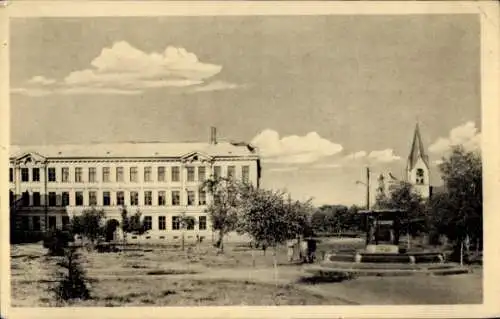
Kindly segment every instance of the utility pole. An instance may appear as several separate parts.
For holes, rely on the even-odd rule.
[[[370,208],[370,168],[368,167],[366,167],[366,180],[367,178],[366,185],[366,202],[367,210],[371,209]]]

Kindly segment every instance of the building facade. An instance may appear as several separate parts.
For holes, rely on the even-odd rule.
[[[10,201],[16,230],[23,232],[42,232],[49,229],[62,228],[70,222],[71,217],[93,208],[104,211],[106,220],[121,223],[121,214],[124,207],[130,215],[140,212],[147,231],[142,239],[161,240],[176,240],[180,235],[179,215],[185,213],[197,221],[185,231],[187,238],[210,237],[212,233],[209,216],[204,212],[211,198],[200,186],[210,176],[232,177],[258,186],[260,178],[260,159],[256,148],[244,143],[217,143],[214,139],[209,143],[132,143],[42,146],[11,146],[10,169]]]

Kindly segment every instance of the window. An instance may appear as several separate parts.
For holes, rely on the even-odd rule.
[[[164,216],[159,216],[158,219],[158,224],[159,230],[166,230],[166,217]]]
[[[145,191],[144,194],[144,205],[147,206],[151,206],[152,204],[152,191]]]
[[[147,232],[147,230],[151,230],[152,228],[152,217],[150,216],[145,216],[143,222],[144,228]]]
[[[36,231],[40,231],[41,229],[40,216],[33,216],[32,218],[33,226],[33,230]]]
[[[9,182],[13,182],[13,168],[9,168]]]
[[[57,204],[57,196],[55,192],[49,192],[49,198],[48,205],[52,207],[56,206]]]
[[[214,177],[217,178],[221,177],[221,167],[219,166],[214,166]]]
[[[15,197],[13,192],[11,191],[9,191],[9,201],[10,205],[13,205]]]
[[[63,167],[61,170],[62,182],[69,182],[69,168],[67,167]]]
[[[157,178],[159,182],[164,182],[165,180],[165,167],[158,167],[157,172],[157,176],[158,174]]]
[[[130,170],[130,181],[133,182],[137,182],[138,180],[138,168],[136,167],[131,167]]]
[[[33,206],[41,206],[41,197],[39,192],[33,192]]]
[[[89,206],[96,206],[97,204],[97,192],[95,191],[89,191]]]
[[[207,217],[205,216],[199,216],[199,220],[198,224],[199,226],[199,230],[206,230],[207,228]]]
[[[175,230],[179,230],[180,228],[180,217],[178,216],[173,216],[172,219],[172,229]]]
[[[166,204],[166,192],[164,191],[158,191],[158,206],[165,206]]]
[[[64,229],[68,229],[70,225],[70,221],[69,216],[62,216],[62,228]]]
[[[116,181],[119,182],[123,182],[124,180],[124,171],[123,167],[117,167],[116,170]]]
[[[171,168],[171,178],[172,182],[179,182],[180,180],[180,168],[176,166]]]
[[[88,172],[88,181],[92,183],[95,183],[96,181],[96,168],[94,167],[89,167]]]
[[[76,192],[75,193],[75,205],[78,206],[83,206],[83,193],[82,191],[78,191]]]
[[[232,178],[235,177],[235,166],[228,166],[227,171],[227,176],[228,178]]]
[[[25,230],[26,231],[30,229],[29,224],[29,217],[27,216],[22,216],[21,218],[21,222],[22,230]]]
[[[116,202],[118,206],[123,206],[125,202],[124,199],[124,192],[122,191],[117,191],[116,196],[117,199]]]
[[[131,191],[130,194],[130,205],[134,206],[138,206],[139,202],[138,204],[138,192],[136,191]]]
[[[32,180],[35,182],[39,182],[40,180],[40,169],[38,168],[33,168],[32,171]]]
[[[243,166],[242,167],[242,182],[244,183],[248,183],[249,181],[249,166],[247,165]]]
[[[62,205],[63,207],[68,206],[69,206],[69,192],[62,192]]]
[[[103,167],[102,170],[102,181],[105,182],[110,182],[110,168],[108,167]]]
[[[417,168],[416,175],[416,183],[419,184],[424,184],[424,170],[420,168],[418,170]]]
[[[56,169],[54,167],[50,167],[49,169],[48,167],[48,181],[51,182],[56,182]]]
[[[111,200],[110,196],[111,196],[109,191],[104,191],[103,194],[103,206],[110,206],[111,202]]]
[[[172,206],[179,206],[180,204],[180,191],[172,191]]]
[[[75,167],[75,182],[81,183],[82,181],[83,183],[82,174],[83,171],[81,167]]]
[[[200,190],[199,193],[199,205],[206,205],[206,192],[202,190]]]
[[[195,180],[195,168],[193,167],[187,167],[187,181],[190,182],[194,182]]]
[[[150,167],[144,167],[144,182],[151,182],[152,180],[152,168]]]
[[[195,192],[190,190],[191,191],[187,191],[187,204],[188,206],[192,206],[195,205]]]
[[[204,167],[198,167],[198,181],[202,182],[205,181],[206,177],[206,168]]]
[[[56,227],[56,216],[50,216],[48,217],[49,229],[54,230]]]
[[[29,180],[29,169],[27,168],[21,168],[21,181],[24,182],[28,182]]]

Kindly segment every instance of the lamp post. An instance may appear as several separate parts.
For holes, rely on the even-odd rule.
[[[370,209],[370,168],[366,166],[366,182],[358,181],[356,181],[356,184],[360,184],[365,186],[366,188],[366,210],[369,211]],[[366,228],[367,226],[369,230],[371,226],[369,226],[370,221],[368,217],[366,219],[365,217]],[[369,235],[367,235],[367,244],[371,243],[371,239]]]

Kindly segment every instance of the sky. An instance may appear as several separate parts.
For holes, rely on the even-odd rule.
[[[423,141],[431,160],[432,184],[441,183],[437,165],[451,145],[462,144],[471,149],[479,147],[481,126],[479,19],[472,15],[341,16],[319,16],[136,17],[68,18],[16,18],[11,21],[10,85],[11,89],[11,144],[52,144],[132,141],[208,141],[210,125],[217,127],[219,139],[246,141],[258,146],[263,159],[262,187],[286,189],[296,199],[313,198],[314,204],[364,204],[366,190],[355,181],[365,179],[365,166],[371,166],[373,181],[381,173],[389,172],[402,177],[409,153],[415,125],[419,123]]]

